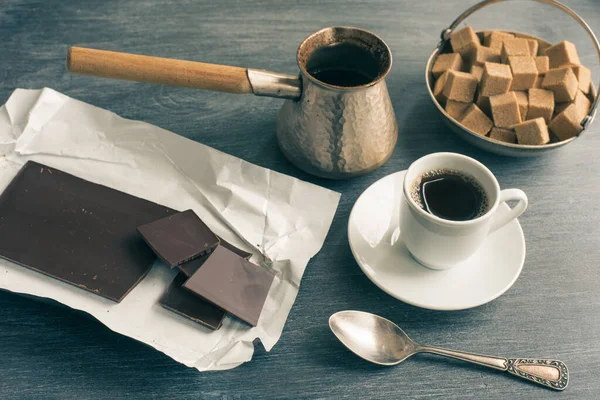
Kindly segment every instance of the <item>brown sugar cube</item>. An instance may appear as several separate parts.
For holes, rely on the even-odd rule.
[[[548,143],[550,139],[547,125],[543,118],[539,118],[527,121],[514,126],[518,143],[526,145],[542,145]]]
[[[481,95],[479,91],[476,96],[476,100],[475,103],[480,109],[482,111],[489,117],[491,118],[492,116],[490,104],[490,97]]]
[[[480,41],[477,35],[469,25],[461,30],[452,33],[450,39],[451,44],[452,48],[455,53],[460,53],[462,57],[466,57],[469,52],[473,48],[480,45]]]
[[[524,122],[527,118],[528,111],[529,105],[529,97],[527,92],[521,91],[516,91],[515,93],[518,102],[521,119]]]
[[[591,102],[588,98],[582,91],[578,91],[575,99],[573,102],[576,108],[578,117],[583,120],[590,110],[591,106]]]
[[[532,88],[542,88],[542,84],[544,79],[544,76],[542,75],[538,75],[534,84],[534,87]]]
[[[487,97],[508,92],[513,80],[510,67],[506,65],[495,63],[484,63],[484,71],[482,76],[480,89],[482,95]]]
[[[566,140],[579,134],[582,130],[581,121],[583,120],[578,117],[578,112],[575,105],[571,104],[563,111],[552,119],[549,125],[549,129],[558,137],[560,141]]]
[[[581,65],[580,60],[578,55],[577,50],[574,44],[568,41],[563,41],[547,48],[544,55],[548,56],[550,60],[550,68],[553,69],[557,68],[561,66],[569,65]]]
[[[483,66],[477,65],[472,65],[470,71],[471,75],[475,76],[480,83],[483,73]]]
[[[574,103],[580,115],[582,120],[589,113],[591,106],[591,102],[587,96],[581,91],[578,91]]]
[[[577,112],[578,117],[581,121],[588,114],[591,107],[591,102],[587,96],[583,92],[579,91],[578,92],[575,99],[573,102],[556,103],[555,107],[554,114],[557,115],[564,111],[568,107],[573,104],[575,105]]]
[[[498,31],[492,31],[486,37],[484,34],[484,45],[496,51],[501,52],[504,40],[508,38],[514,38],[514,35],[506,32]]]
[[[591,82],[591,70],[586,67],[582,65],[577,66],[573,66],[571,67],[579,83],[579,88],[583,93],[587,94],[590,92]]]
[[[537,40],[533,39],[526,39],[528,43],[530,51],[530,56],[535,57],[537,56],[539,47],[539,43]]]
[[[489,138],[509,143],[516,143],[516,134],[514,130],[494,127],[491,131]]]
[[[526,90],[533,87],[538,75],[534,58],[529,56],[509,56],[509,62],[513,77],[512,85],[510,90]]]
[[[500,63],[500,52],[494,49],[482,46],[476,46],[469,51],[467,57],[469,61],[472,65],[476,65],[483,66],[487,62]]]
[[[514,125],[518,124],[522,122],[517,97],[514,92],[508,92],[508,93],[492,96],[490,98],[490,104],[495,126],[502,128],[510,128]]]
[[[539,118],[543,118],[547,124],[551,121],[555,106],[554,99],[554,93],[551,91],[543,89],[529,89],[529,108],[527,118],[527,120],[531,120]]]
[[[503,43],[501,54],[501,59],[503,63],[507,64],[509,60],[509,57],[520,56],[530,56],[530,48],[527,39],[521,38],[516,38],[512,39],[505,39]]]
[[[447,71],[448,75],[443,94],[449,100],[454,100],[464,102],[472,102],[478,85],[477,79],[472,74],[451,70]]]
[[[432,69],[432,73],[436,79],[443,74],[446,70],[452,70],[461,71],[463,67],[463,60],[460,54],[454,53],[450,53],[446,54],[440,54],[437,58]]]
[[[460,121],[461,118],[472,103],[468,103],[460,102],[453,100],[448,100],[445,109],[448,114],[453,118]]]
[[[543,89],[553,90],[556,102],[569,102],[574,100],[579,86],[579,83],[574,73],[570,67],[561,67],[563,68],[550,69],[546,74],[542,83]]]
[[[471,104],[462,117],[459,121],[463,126],[480,135],[484,136],[493,128],[493,123],[475,104]]]
[[[446,102],[446,98],[443,93],[447,80],[448,72],[444,72],[436,81],[434,87],[434,96],[439,103],[443,105]]]
[[[537,70],[539,75],[544,75],[548,72],[549,68],[549,57],[547,56],[539,56],[535,57],[535,62]]]

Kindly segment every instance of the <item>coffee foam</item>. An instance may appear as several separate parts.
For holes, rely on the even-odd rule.
[[[426,211],[426,209],[421,198],[420,191],[420,187],[422,180],[438,176],[451,174],[459,177],[465,181],[473,185],[480,195],[482,200],[479,211],[473,219],[483,216],[489,210],[489,197],[479,182],[472,176],[461,171],[452,169],[441,168],[431,170],[422,174],[413,181],[410,188],[410,195],[413,201],[422,209]]]

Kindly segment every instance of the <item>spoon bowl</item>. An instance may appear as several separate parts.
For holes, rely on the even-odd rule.
[[[329,319],[329,326],[333,333],[347,348],[360,357],[375,364],[390,366],[396,365],[413,355],[422,352],[431,353],[461,360],[502,371],[556,390],[563,390],[568,386],[569,374],[566,366],[562,361],[533,358],[510,358],[489,356],[446,349],[438,347],[418,345],[410,339],[402,329],[392,322],[379,316],[365,312],[348,310],[333,314]]]
[[[329,317],[329,326],[336,337],[349,349],[361,358],[376,364],[390,366],[398,364],[415,353],[416,345],[406,334],[402,329],[392,322],[386,319],[370,313],[355,311],[341,311]]]

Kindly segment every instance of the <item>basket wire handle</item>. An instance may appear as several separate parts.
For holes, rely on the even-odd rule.
[[[600,42],[588,24],[573,10],[560,2],[553,0],[530,0],[553,6],[563,11],[573,18],[586,32],[591,39],[597,51],[599,64],[600,62]],[[483,8],[493,4],[513,0],[484,0],[474,5],[466,10],[446,29],[441,34],[442,44],[450,39],[452,32],[468,17]],[[581,124],[584,129],[590,125],[594,118],[600,102],[600,83],[599,83],[596,91],[596,95],[588,114],[583,120]]]

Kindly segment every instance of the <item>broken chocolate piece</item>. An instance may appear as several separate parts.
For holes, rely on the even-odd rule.
[[[161,218],[176,211],[101,185],[95,184],[56,169],[28,161],[0,196],[0,257],[118,302],[143,279],[157,258],[136,232],[136,227]]]
[[[142,226],[138,226],[138,231],[152,249],[166,264],[172,268],[193,259],[208,253],[219,244],[219,239],[192,210],[187,210],[150,223]]]
[[[204,325],[214,330],[219,329],[226,313],[225,311],[211,303],[197,296],[193,293],[181,287],[187,278],[183,273],[179,273],[169,287],[167,291],[160,300],[159,303],[165,308],[193,321]]]
[[[187,280],[183,287],[220,307],[251,325],[256,326],[274,277],[273,273],[242,258],[233,252],[222,246],[218,246],[194,275]]]

